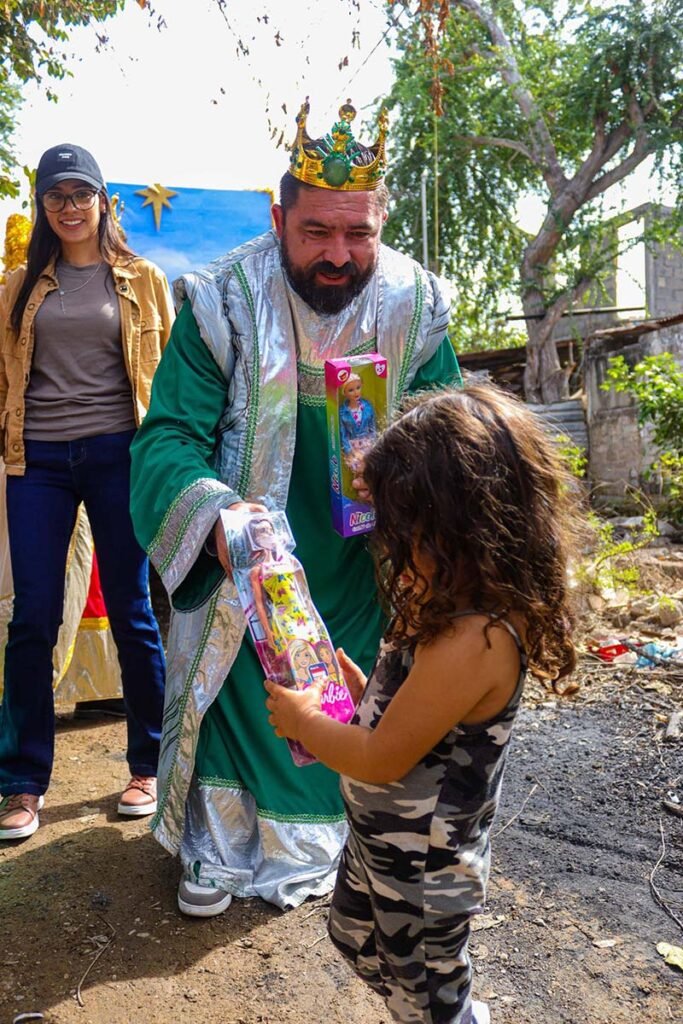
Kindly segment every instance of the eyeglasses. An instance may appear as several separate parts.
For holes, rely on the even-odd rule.
[[[91,209],[95,202],[98,192],[91,189],[79,189],[68,195],[59,191],[48,191],[43,194],[41,198],[42,203],[45,210],[52,213],[61,212],[65,207],[69,200],[75,209],[83,211]]]

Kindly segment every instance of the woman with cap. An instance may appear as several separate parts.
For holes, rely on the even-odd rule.
[[[61,620],[68,549],[79,503],[84,502],[94,538],[103,593],[120,663],[128,729],[127,756],[131,777],[117,807],[120,814],[137,817],[156,811],[156,776],[165,673],[163,649],[150,601],[147,558],[135,539],[129,513],[129,444],[148,407],[152,377],[169,334],[173,315],[168,283],[160,269],[130,251],[117,228],[102,174],[92,155],[80,146],[64,144],[45,151],[36,172],[36,216],[25,266],[10,275],[0,297],[0,448],[6,463],[8,528],[15,597],[5,656],[3,705],[0,714],[0,840],[25,838],[38,828],[38,813],[50,780],[54,751],[54,708],[52,690],[52,654]]]

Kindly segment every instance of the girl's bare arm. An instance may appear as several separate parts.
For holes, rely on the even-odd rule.
[[[301,741],[311,753],[334,770],[359,780],[371,783],[387,783],[401,778],[459,722],[478,720],[477,709],[480,705],[484,712],[479,720],[486,720],[504,708],[514,691],[519,673],[519,657],[512,638],[502,629],[489,629],[490,647],[483,633],[484,618],[462,620],[454,634],[440,636],[430,645],[418,649],[411,672],[389,705],[376,729],[341,724],[320,712],[320,689],[315,687],[298,694],[268,683],[270,719],[278,734]]]

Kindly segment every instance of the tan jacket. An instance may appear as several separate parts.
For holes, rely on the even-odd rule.
[[[138,256],[129,264],[112,266],[112,272],[120,308],[122,345],[127,373],[131,384],[136,421],[139,426],[149,406],[152,378],[169,337],[174,314],[168,282],[160,268]],[[24,398],[30,375],[34,345],[34,319],[46,294],[59,287],[52,262],[37,281],[28,299],[18,337],[10,323],[11,312],[26,272],[23,266],[9,275],[6,284],[0,291],[0,452],[4,457],[8,475],[24,475],[25,459],[23,436],[24,424]]]

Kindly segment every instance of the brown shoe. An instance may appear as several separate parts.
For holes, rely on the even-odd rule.
[[[0,840],[11,840],[25,838],[35,833],[39,826],[38,811],[43,807],[44,797],[31,794],[14,794],[3,798],[0,802]]]
[[[157,778],[137,775],[133,775],[125,789],[118,804],[118,814],[125,816],[143,816],[153,814],[157,811]]]

